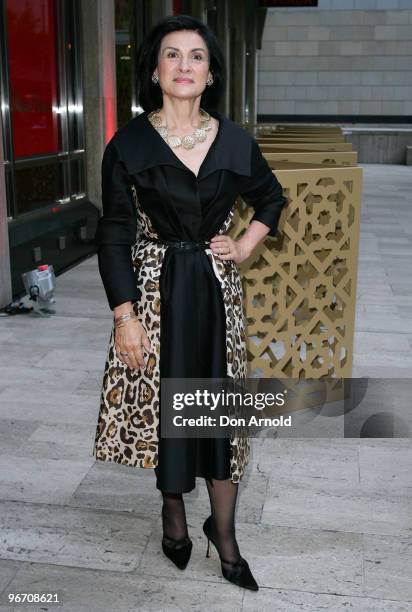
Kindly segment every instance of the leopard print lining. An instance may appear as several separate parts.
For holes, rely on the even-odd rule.
[[[160,301],[159,278],[167,245],[152,241],[158,238],[150,219],[143,210],[133,185],[132,190],[137,211],[138,229],[135,244],[131,247],[133,266],[136,277],[136,283],[141,292],[141,299],[133,304],[133,309],[144,327],[151,344],[152,352],[148,355],[146,367],[142,370],[131,369],[117,358],[114,341],[114,322],[112,326],[106,357],[100,400],[100,406],[93,451],[96,460],[109,461],[136,467],[153,468],[157,466],[158,460],[159,395],[160,385]],[[227,355],[227,376],[239,379],[247,377],[247,364],[246,341],[242,289],[238,268],[234,261],[224,261],[214,257],[211,249],[205,249],[222,289],[226,319]],[[232,483],[240,482],[250,458],[250,441],[248,437],[231,435],[230,439],[231,449],[230,469]],[[218,233],[226,233],[230,226],[234,212],[232,208]]]

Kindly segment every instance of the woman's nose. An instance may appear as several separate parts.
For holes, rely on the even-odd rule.
[[[180,70],[185,71],[186,71],[189,69],[190,69],[189,61],[186,59],[182,58],[180,62],[180,67],[179,65]]]

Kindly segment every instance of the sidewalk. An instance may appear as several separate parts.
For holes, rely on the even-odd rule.
[[[59,314],[47,320],[24,315],[0,319],[0,594],[0,610],[40,610],[40,606],[8,606],[7,593],[58,593],[64,611],[83,612],[141,611],[279,611],[326,610],[387,611],[412,610],[411,439],[252,439],[252,458],[240,487],[237,508],[237,537],[241,553],[248,561],[261,589],[256,593],[242,590],[222,579],[217,552],[213,547],[210,559],[205,558],[207,542],[201,527],[210,510],[205,483],[199,478],[196,490],[184,495],[189,531],[193,541],[192,557],[185,572],[179,571],[161,551],[161,499],[152,470],[95,461],[92,452],[106,350],[113,316],[107,304],[95,256],[57,278],[56,307]],[[364,165],[364,185],[353,377],[412,377],[412,169],[401,166]],[[42,603],[41,610],[59,609],[55,603]]]
[[[390,166],[378,164],[363,165],[364,173],[359,260],[353,372],[354,377],[368,376],[393,378],[412,377],[412,198],[412,168],[405,166]]]

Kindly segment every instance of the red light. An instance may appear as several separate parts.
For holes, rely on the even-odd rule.
[[[48,265],[46,264],[42,264],[44,265],[40,265],[36,268],[41,271],[46,270],[48,269]]]

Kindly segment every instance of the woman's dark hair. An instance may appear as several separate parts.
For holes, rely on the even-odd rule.
[[[138,102],[143,109],[148,112],[161,107],[163,103],[162,92],[158,84],[152,83],[152,75],[158,63],[158,55],[163,37],[170,32],[182,30],[194,30],[202,37],[207,47],[209,55],[209,69],[213,78],[213,84],[206,87],[202,94],[200,106],[206,110],[211,110],[215,109],[224,91],[226,79],[226,72],[225,61],[218,42],[214,33],[209,27],[199,20],[189,15],[176,15],[163,18],[154,26],[140,45],[137,51],[136,61],[137,83],[137,96]]]

